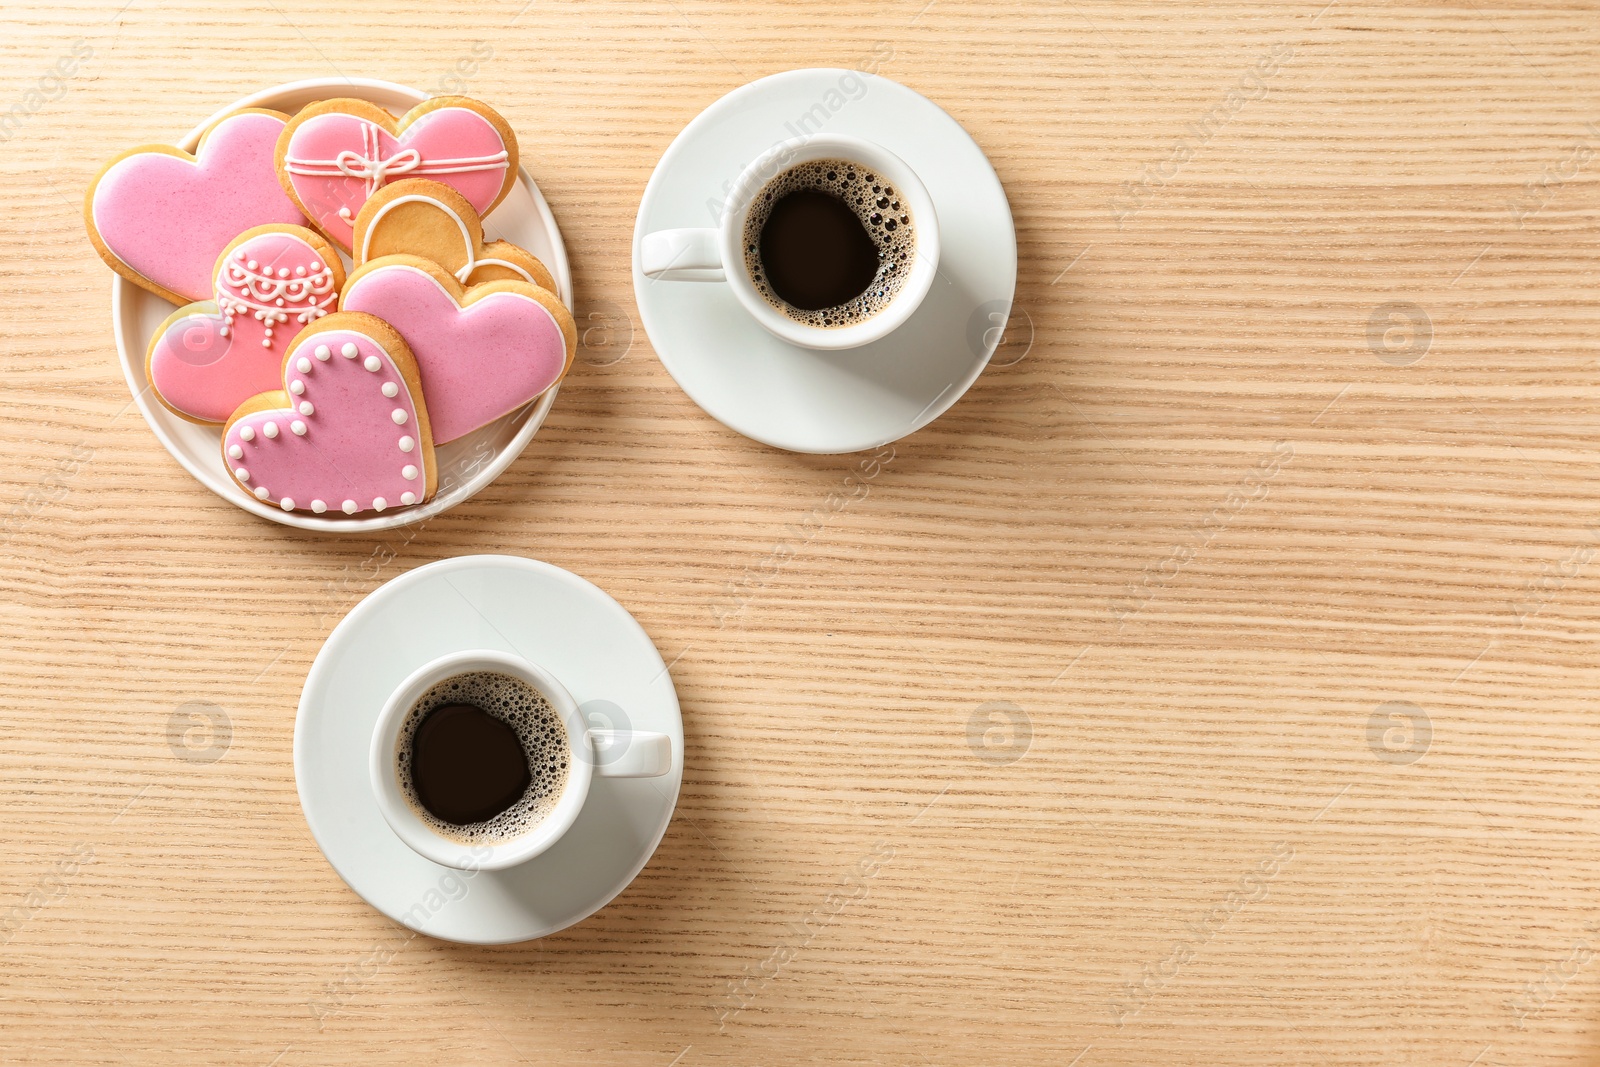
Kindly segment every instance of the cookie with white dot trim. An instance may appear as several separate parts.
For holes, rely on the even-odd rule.
[[[156,330],[146,351],[145,372],[155,397],[172,412],[193,422],[222,423],[245,399],[277,387],[282,356],[299,331],[335,309],[345,273],[338,251],[318,234],[302,226],[275,224],[253,227],[225,246],[213,269],[214,300],[192,303],[169,316]]]
[[[577,326],[570,312],[552,292],[524,281],[497,280],[468,288],[437,263],[415,255],[396,254],[373,259],[352,272],[342,291],[340,309],[376,314],[400,333],[418,361],[438,444],[451,442],[524,406],[558,384],[571,365],[576,352]]]
[[[224,426],[222,444],[224,464],[241,490],[287,511],[352,515],[413,505],[429,499],[438,486],[431,425],[416,360],[400,335],[378,317],[354,312],[335,312],[300,331],[281,366],[281,389],[254,396],[238,407]]]

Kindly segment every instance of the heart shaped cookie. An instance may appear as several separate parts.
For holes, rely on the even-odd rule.
[[[394,182],[369,198],[355,217],[352,250],[355,267],[389,254],[413,254],[440,264],[466,287],[498,280],[523,280],[555,293],[555,280],[539,259],[518,246],[505,241],[484,242],[482,220],[471,204],[451,187],[427,179],[411,178]]]
[[[439,265],[416,255],[390,255],[369,262],[352,272],[342,291],[340,309],[374,314],[397,330],[417,359],[438,444],[450,442],[526,404],[561,381],[576,352],[577,329],[570,313],[550,291],[523,281],[495,281],[467,289]]]
[[[423,401],[416,363],[403,340],[387,324],[367,314],[334,313],[303,329],[284,358],[281,389],[250,398],[235,411],[224,428],[222,446],[225,465],[242,489],[287,511],[360,513],[421,502],[433,494],[437,475],[428,412]]]
[[[306,219],[278,182],[274,172],[275,147],[289,120],[287,115],[263,109],[245,109],[224,117],[205,132],[194,155],[169,145],[150,145],[133,149],[112,159],[91,182],[85,198],[85,219],[91,241],[105,263],[131,282],[177,304],[210,298],[212,268],[224,248],[241,233],[260,224],[304,224]]]
[[[333,99],[309,105],[291,119],[278,138],[275,166],[282,186],[318,228],[347,251],[351,246],[354,218],[366,201],[389,182],[408,176],[433,178],[459,191],[480,215],[488,213],[509,191],[517,174],[518,152],[515,136],[506,121],[488,106],[466,97],[442,96],[423,102],[398,120],[376,105],[356,99]]]
[[[283,353],[301,330],[334,309],[345,274],[337,249],[307,228],[288,225],[268,225],[249,229],[224,248],[213,271],[214,300],[191,304],[172,314],[155,332],[146,354],[145,371],[158,399],[171,411],[191,421],[221,423],[245,400],[278,386]]]

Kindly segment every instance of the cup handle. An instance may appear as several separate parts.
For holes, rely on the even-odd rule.
[[[590,729],[589,735],[594,761],[594,773],[603,777],[644,778],[664,775],[670,770],[672,762],[671,739],[665,734],[637,731],[602,729]]]
[[[662,280],[693,281],[721,281],[725,279],[719,244],[719,230],[711,228],[684,228],[663,230],[645,235],[641,243],[641,269],[647,276]]]

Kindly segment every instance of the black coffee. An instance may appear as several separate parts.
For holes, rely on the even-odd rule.
[[[889,304],[911,270],[915,248],[914,221],[895,189],[873,172],[844,160],[818,160],[799,165],[769,182],[754,200],[743,229],[747,268],[753,282],[769,302],[799,323],[826,327],[847,326],[868,319]]]
[[[419,721],[414,735],[410,770],[413,790],[420,804],[438,819],[457,825],[483,822],[510,809],[524,796],[532,779],[527,757],[513,726],[472,704],[450,703],[435,708]]]
[[[843,200],[828,192],[803,188],[784,195],[773,204],[759,236],[759,259],[770,289],[795,309],[813,311],[842,306],[859,297],[873,283],[881,264],[878,248],[855,213]]]
[[[565,725],[541,693],[516,677],[493,672],[474,672],[442,681],[426,691],[409,712],[398,742],[398,769],[403,793],[421,819],[443,835],[474,843],[491,843],[521,835],[545,817],[560,796],[568,777],[568,745]]]

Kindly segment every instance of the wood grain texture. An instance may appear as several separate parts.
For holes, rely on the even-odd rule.
[[[1600,519],[1599,264],[1600,20],[1585,3],[890,1],[882,5],[675,0],[461,4],[28,0],[0,8],[0,134],[0,360],[0,621],[0,1059],[29,1064],[585,1063],[636,1067],[709,1064],[1578,1065],[1600,1063],[1600,715]],[[493,48],[463,86],[510,117],[568,241],[589,341],[535,445],[487,492],[419,529],[371,540],[311,536],[257,521],[194,484],[130,409],[112,348],[106,272],[81,233],[81,190],[105,157],[128,144],[173,138],[244,91],[339,72],[438,88],[462,56]],[[686,714],[687,769],[679,811],[651,865],[615,903],[571,931],[523,946],[476,949],[410,938],[351,894],[318,853],[298,809],[290,756],[294,708],[308,666],[333,622],[380,582],[429,561],[477,551],[521,552],[587,575],[634,612],[670,661]],[[656,159],[686,122],[728,89],[776,70],[862,62],[882,41],[893,53],[880,69],[945,106],[991,155],[1015,210],[1021,256],[1018,309],[1000,359],[942,420],[897,445],[850,506],[809,519],[863,459],[785,455],[740,438],[700,413],[656,362],[633,309],[628,258],[635,208]],[[200,763],[168,742],[170,716],[192,700],[224,707],[233,733],[223,758]],[[94,51],[73,75],[29,97],[77,40]]]

